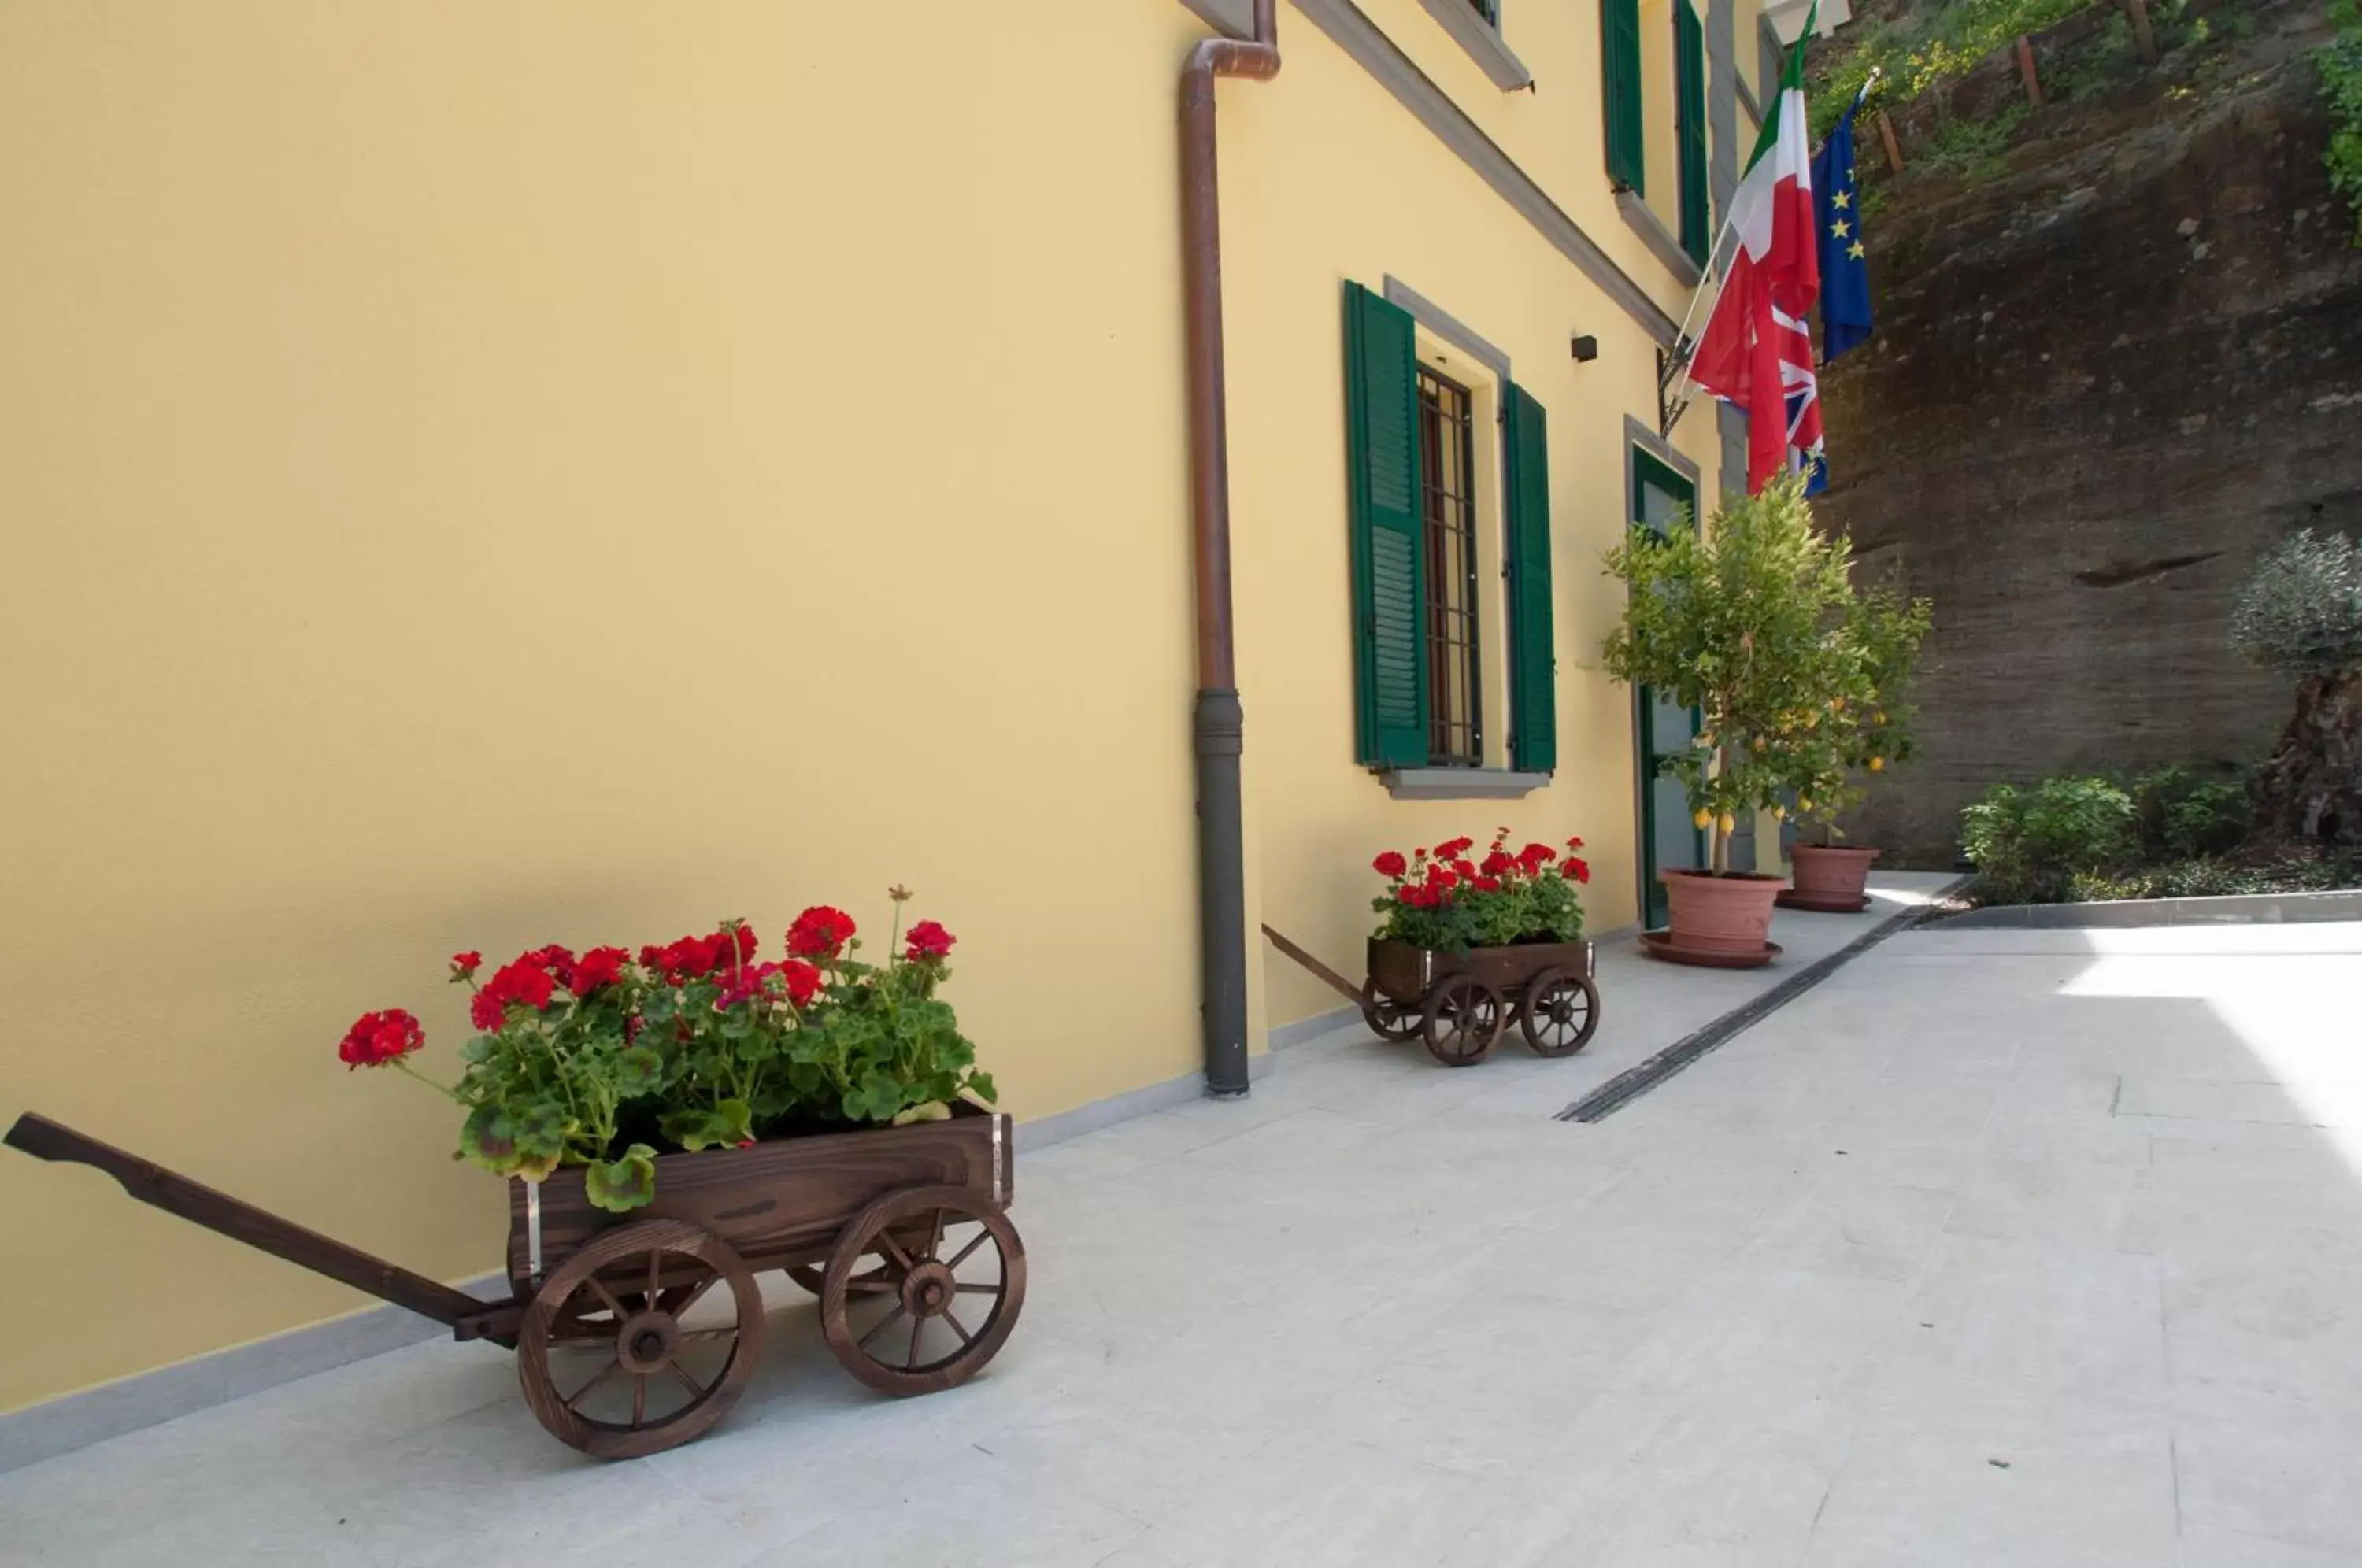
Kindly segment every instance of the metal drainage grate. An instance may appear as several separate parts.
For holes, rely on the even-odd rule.
[[[1937,907],[1933,900],[1929,904],[1902,911],[1841,949],[1808,966],[1746,1004],[1720,1017],[1609,1080],[1554,1116],[1556,1121],[1589,1123],[1599,1121],[1651,1089],[1820,983],[1854,957],[1900,931],[1920,923]],[[1960,885],[1958,881],[1938,891],[1937,900]]]

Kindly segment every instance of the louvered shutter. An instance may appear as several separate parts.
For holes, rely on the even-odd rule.
[[[1513,384],[1507,390],[1507,439],[1512,767],[1520,771],[1547,772],[1555,767],[1555,652],[1552,613],[1551,535],[1545,409],[1521,388]]]
[[[1680,237],[1683,250],[1704,267],[1711,240],[1706,100],[1705,90],[1706,65],[1703,26],[1688,0],[1673,0],[1675,20]]]
[[[1358,760],[1372,767],[1418,766],[1428,760],[1428,720],[1414,326],[1408,314],[1357,284],[1345,285],[1352,588],[1355,616],[1356,734]]]
[[[1604,82],[1607,171],[1613,183],[1644,193],[1644,158],[1639,0],[1602,0]]]

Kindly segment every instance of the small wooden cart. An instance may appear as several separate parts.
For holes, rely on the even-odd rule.
[[[1448,953],[1373,936],[1367,944],[1367,979],[1358,988],[1266,925],[1263,931],[1278,948],[1358,1005],[1371,1031],[1390,1041],[1421,1040],[1436,1061],[1456,1068],[1488,1060],[1498,1039],[1512,1021],[1518,1023],[1529,1048],[1540,1056],[1564,1057],[1584,1049],[1596,1030],[1600,1014],[1594,945],[1588,941],[1528,944]]]
[[[587,1202],[580,1169],[561,1170],[538,1185],[512,1180],[507,1299],[488,1302],[358,1251],[34,1114],[22,1115],[0,1143],[46,1160],[86,1164],[110,1174],[136,1198],[450,1326],[458,1340],[488,1340],[515,1350],[524,1397],[542,1424],[561,1441],[599,1459],[634,1458],[674,1447],[709,1430],[734,1403],[752,1373],[766,1323],[756,1274],[778,1268],[820,1297],[822,1333],[839,1361],[861,1381],[893,1396],[933,1392],[965,1382],[994,1356],[1013,1328],[1025,1298],[1023,1246],[1006,1212],[1014,1185],[1009,1117],[960,1104],[949,1121],[835,1133],[658,1158],[655,1201],[628,1214],[607,1213]]]

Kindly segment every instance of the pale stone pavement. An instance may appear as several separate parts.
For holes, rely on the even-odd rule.
[[[1622,949],[1603,958],[1606,1024],[1583,1058],[1539,1062],[1508,1042],[1492,1064],[1454,1073],[1353,1030],[1292,1050],[1244,1105],[1193,1104],[1021,1158],[1016,1211],[1032,1268],[1026,1315],[996,1364],[964,1389],[899,1404],[865,1392],[827,1357],[808,1297],[776,1279],[770,1351],[747,1397],[711,1438],[647,1462],[599,1466],[548,1440],[518,1401],[510,1357],[491,1348],[428,1342],[0,1476],[0,1562],[446,1564],[510,1561],[892,1565],[1511,1564],[1783,1568],[2321,1568],[2362,1558],[2362,925],[2139,932],[1903,933],[1600,1125],[1550,1120],[1581,1093],[1780,977],[1670,970]],[[1876,917],[1782,916],[1790,967],[1867,931]]]

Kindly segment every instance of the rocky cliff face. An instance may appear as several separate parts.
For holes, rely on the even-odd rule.
[[[1936,609],[1920,685],[1923,754],[1876,793],[1850,830],[1855,842],[1884,846],[1890,865],[1949,866],[1957,854],[1957,811],[1990,784],[2078,767],[2106,771],[2172,761],[2257,761],[2268,751],[2291,707],[2287,681],[2246,668],[2225,646],[2230,599],[2259,551],[2299,525],[2362,532],[2362,257],[2320,161],[2329,127],[2306,51],[2326,35],[2317,4],[2257,9],[2255,34],[2204,61],[2169,65],[2114,103],[2035,114],[2003,175],[1974,185],[1911,172],[1888,180],[1869,226],[1879,335],[1823,373],[1833,484],[1821,511],[1873,569],[1891,563]],[[1861,142],[1865,178],[1878,144]]]

